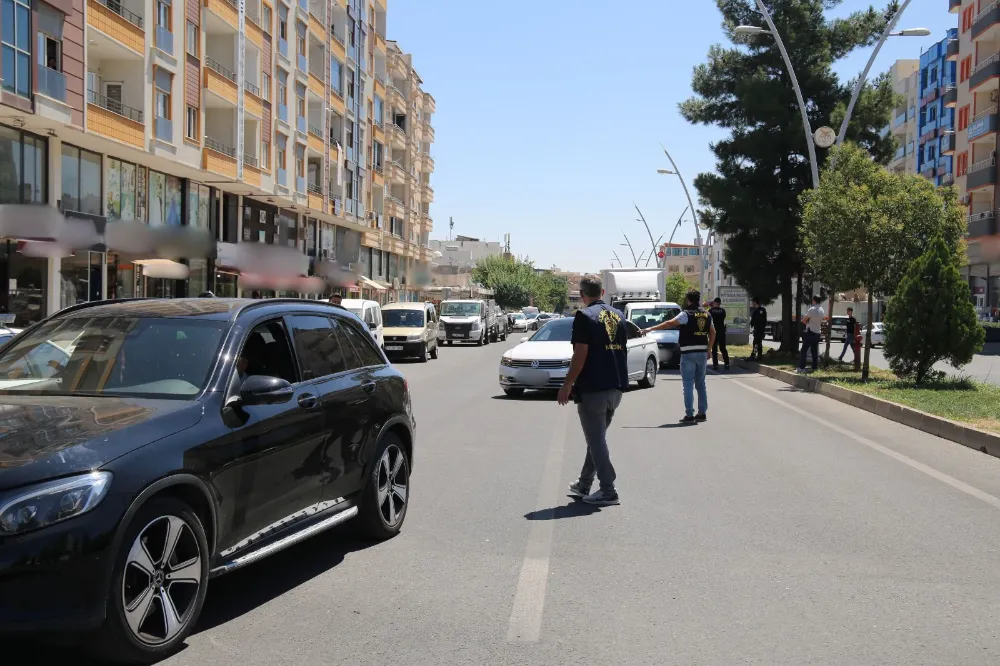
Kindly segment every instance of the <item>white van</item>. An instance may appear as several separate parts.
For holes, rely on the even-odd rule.
[[[382,314],[380,305],[374,301],[358,299],[342,299],[342,306],[356,315],[363,320],[368,327],[373,338],[380,347],[384,347],[383,326]]]

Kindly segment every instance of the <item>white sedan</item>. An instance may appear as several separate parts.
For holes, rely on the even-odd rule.
[[[872,346],[880,346],[884,345],[884,324],[881,322],[874,322],[871,327],[872,328],[871,335]],[[867,336],[867,329],[864,329],[863,335]]]
[[[521,343],[504,354],[499,367],[499,382],[505,394],[514,397],[522,395],[527,389],[556,391],[563,385],[572,355],[571,335],[573,318],[560,318],[546,323],[529,338],[523,338]],[[658,369],[657,342],[650,336],[641,336],[638,328],[626,321],[630,336],[627,353],[629,381],[637,381],[641,388],[651,388],[655,383]]]

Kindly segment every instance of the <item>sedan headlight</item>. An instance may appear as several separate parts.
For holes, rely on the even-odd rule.
[[[507,356],[503,356],[501,360],[501,365],[504,366],[508,367],[512,367],[512,360],[511,358]]]
[[[102,471],[40,484],[24,491],[0,505],[0,533],[15,534],[40,528],[83,514],[98,505],[107,494],[112,476],[110,472]]]

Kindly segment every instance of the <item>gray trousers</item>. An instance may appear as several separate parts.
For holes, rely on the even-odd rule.
[[[581,486],[588,487],[593,483],[595,473],[599,480],[601,490],[615,491],[616,473],[611,461],[606,435],[607,429],[610,425],[615,412],[622,399],[622,392],[618,390],[602,391],[581,393],[577,409],[587,446],[587,452],[579,480]]]

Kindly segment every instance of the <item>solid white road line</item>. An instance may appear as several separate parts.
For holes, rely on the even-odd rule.
[[[542,516],[532,522],[511,612],[507,640],[517,642],[534,642],[539,640],[545,601],[553,534],[554,522],[550,516]],[[554,508],[562,495],[560,491],[562,461],[567,433],[568,415],[576,411],[573,405],[559,407],[554,430],[549,446],[536,505],[540,509]]]
[[[908,466],[956,489],[970,496],[980,500],[1000,510],[1000,499],[905,455],[884,446],[815,415],[809,412],[755,388],[749,386],[740,381],[735,381],[734,384],[782,406],[806,418],[848,437],[869,448],[892,458]]]

